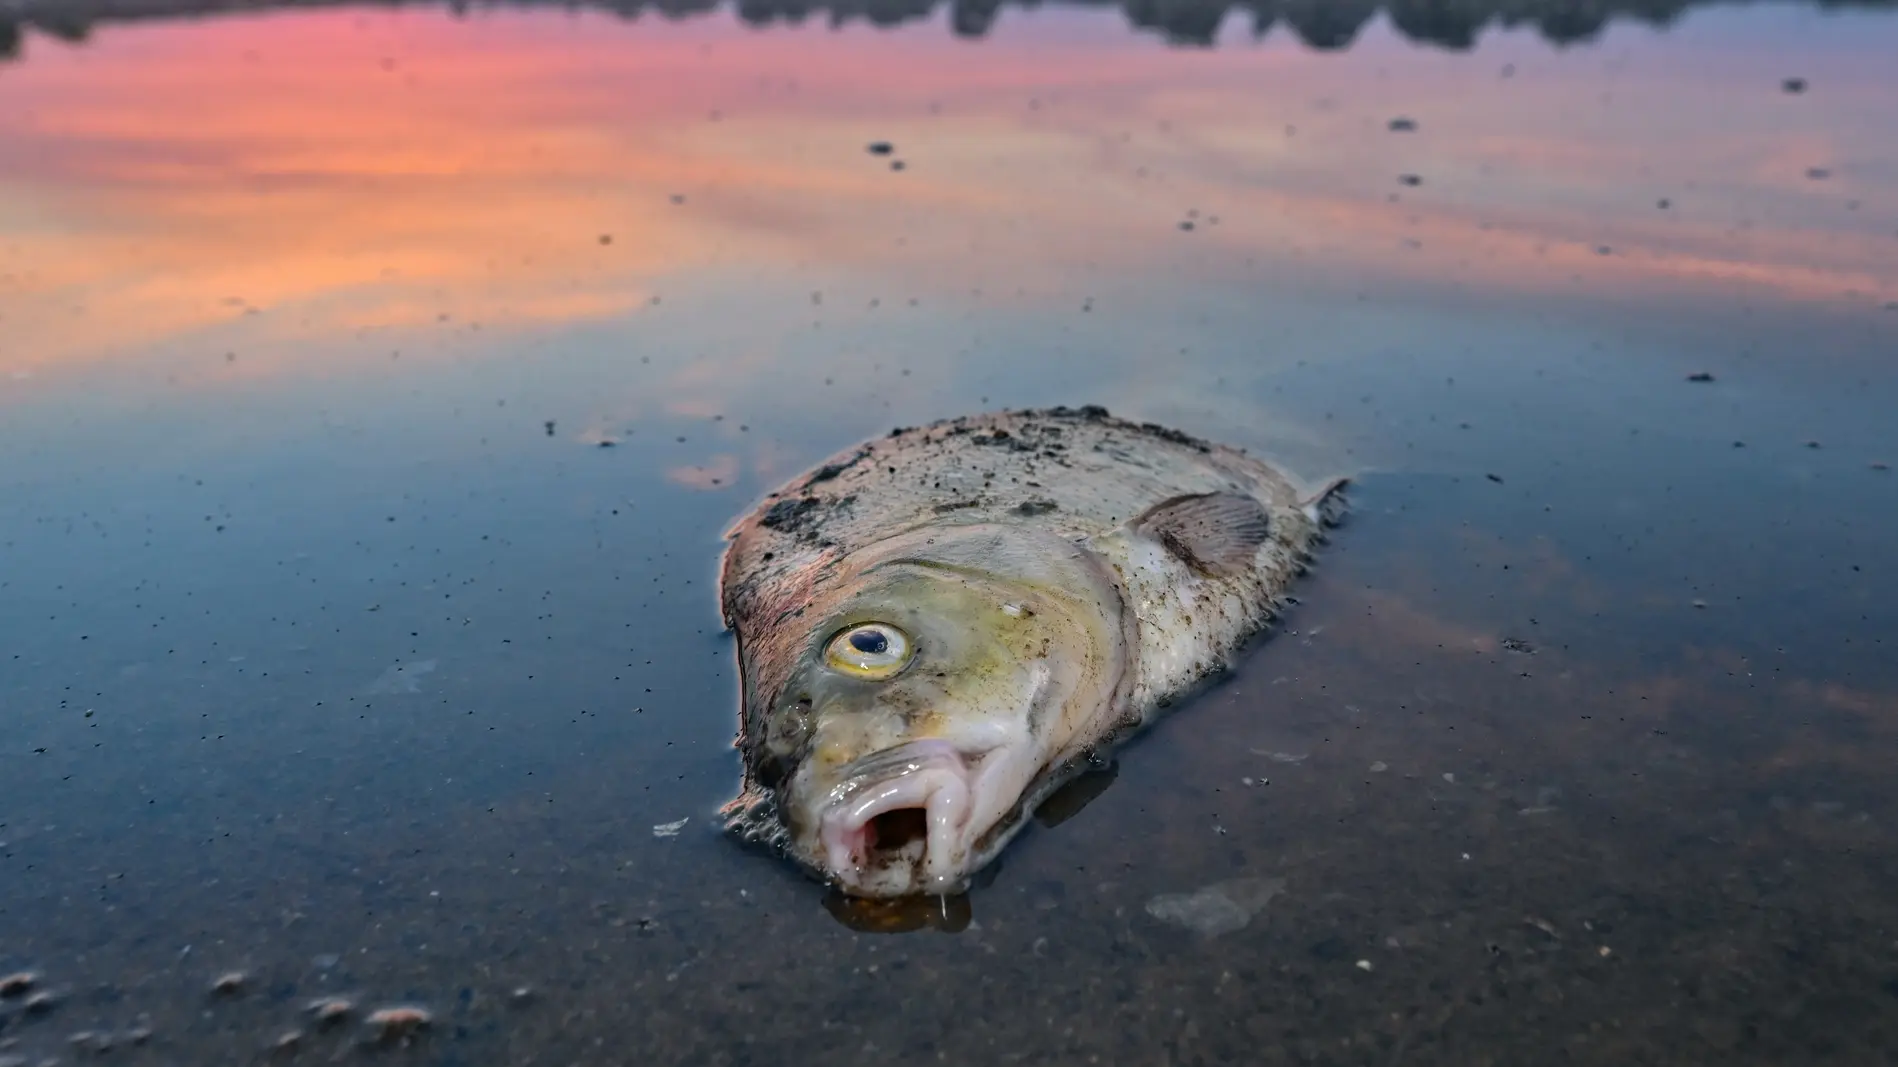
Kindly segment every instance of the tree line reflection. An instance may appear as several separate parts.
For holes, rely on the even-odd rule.
[[[1157,34],[1173,45],[1210,47],[1229,18],[1238,16],[1257,37],[1282,24],[1314,51],[1346,49],[1381,11],[1400,34],[1411,41],[1454,50],[1470,49],[1484,29],[1532,27],[1553,44],[1588,42],[1614,20],[1624,19],[1664,28],[1692,9],[1753,0],[1056,0],[1061,7],[1119,7],[1132,28]],[[753,26],[862,23],[882,27],[900,26],[935,17],[944,0],[710,0],[516,0],[472,5],[462,0],[447,0],[446,6],[459,15],[471,8],[584,8],[612,12],[629,19],[652,15],[673,20],[704,16],[728,8],[741,20]],[[17,0],[0,14],[0,60],[17,56],[28,28],[71,43],[84,42],[95,25],[126,21],[307,8],[440,6],[439,0]],[[1041,0],[948,0],[949,25],[959,37],[985,38],[1005,8],[1040,9]],[[1898,0],[1812,0],[1820,8],[1898,9]]]

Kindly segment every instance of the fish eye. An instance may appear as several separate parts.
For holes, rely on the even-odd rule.
[[[826,650],[826,662],[832,669],[848,675],[871,680],[885,679],[898,673],[911,659],[911,644],[907,635],[895,627],[885,623],[867,622],[852,626],[833,636]]]

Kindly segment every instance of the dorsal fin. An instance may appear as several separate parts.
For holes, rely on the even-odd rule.
[[[1231,492],[1175,496],[1152,507],[1128,524],[1133,532],[1157,540],[1178,558],[1200,572],[1215,575],[1239,574],[1251,566],[1256,550],[1269,537],[1270,525],[1266,509],[1252,496]]]

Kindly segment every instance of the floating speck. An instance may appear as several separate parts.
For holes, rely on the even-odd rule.
[[[1789,94],[1801,94],[1807,89],[1808,84],[1805,78],[1792,77],[1784,79],[1781,84],[1782,90]]]
[[[1362,971],[1369,972],[1373,970],[1373,965],[1369,960],[1361,959],[1356,962],[1355,966]]]
[[[866,149],[871,155],[887,156],[893,153],[895,147],[890,142],[884,141],[879,141],[868,144]]]
[[[1825,180],[1831,177],[1831,171],[1827,168],[1813,167],[1806,170],[1805,175],[1809,180]]]
[[[1708,372],[1695,372],[1686,377],[1687,382],[1700,383],[1710,383],[1716,380],[1714,375]]]
[[[1396,117],[1388,121],[1388,129],[1392,132],[1414,132],[1419,128],[1416,121],[1407,117]]]
[[[1414,174],[1404,174],[1399,176],[1399,180],[1402,185],[1413,187],[1420,186],[1423,181],[1420,175]]]
[[[1376,761],[1370,765],[1369,769],[1370,773],[1382,773],[1388,771],[1388,765],[1382,761]]]

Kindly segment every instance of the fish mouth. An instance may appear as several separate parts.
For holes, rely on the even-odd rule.
[[[965,850],[960,844],[972,810],[972,761],[946,740],[924,740],[873,753],[847,767],[843,784],[834,789],[820,823],[820,844],[827,867],[845,891],[860,896],[887,897],[955,891],[964,875]]]

